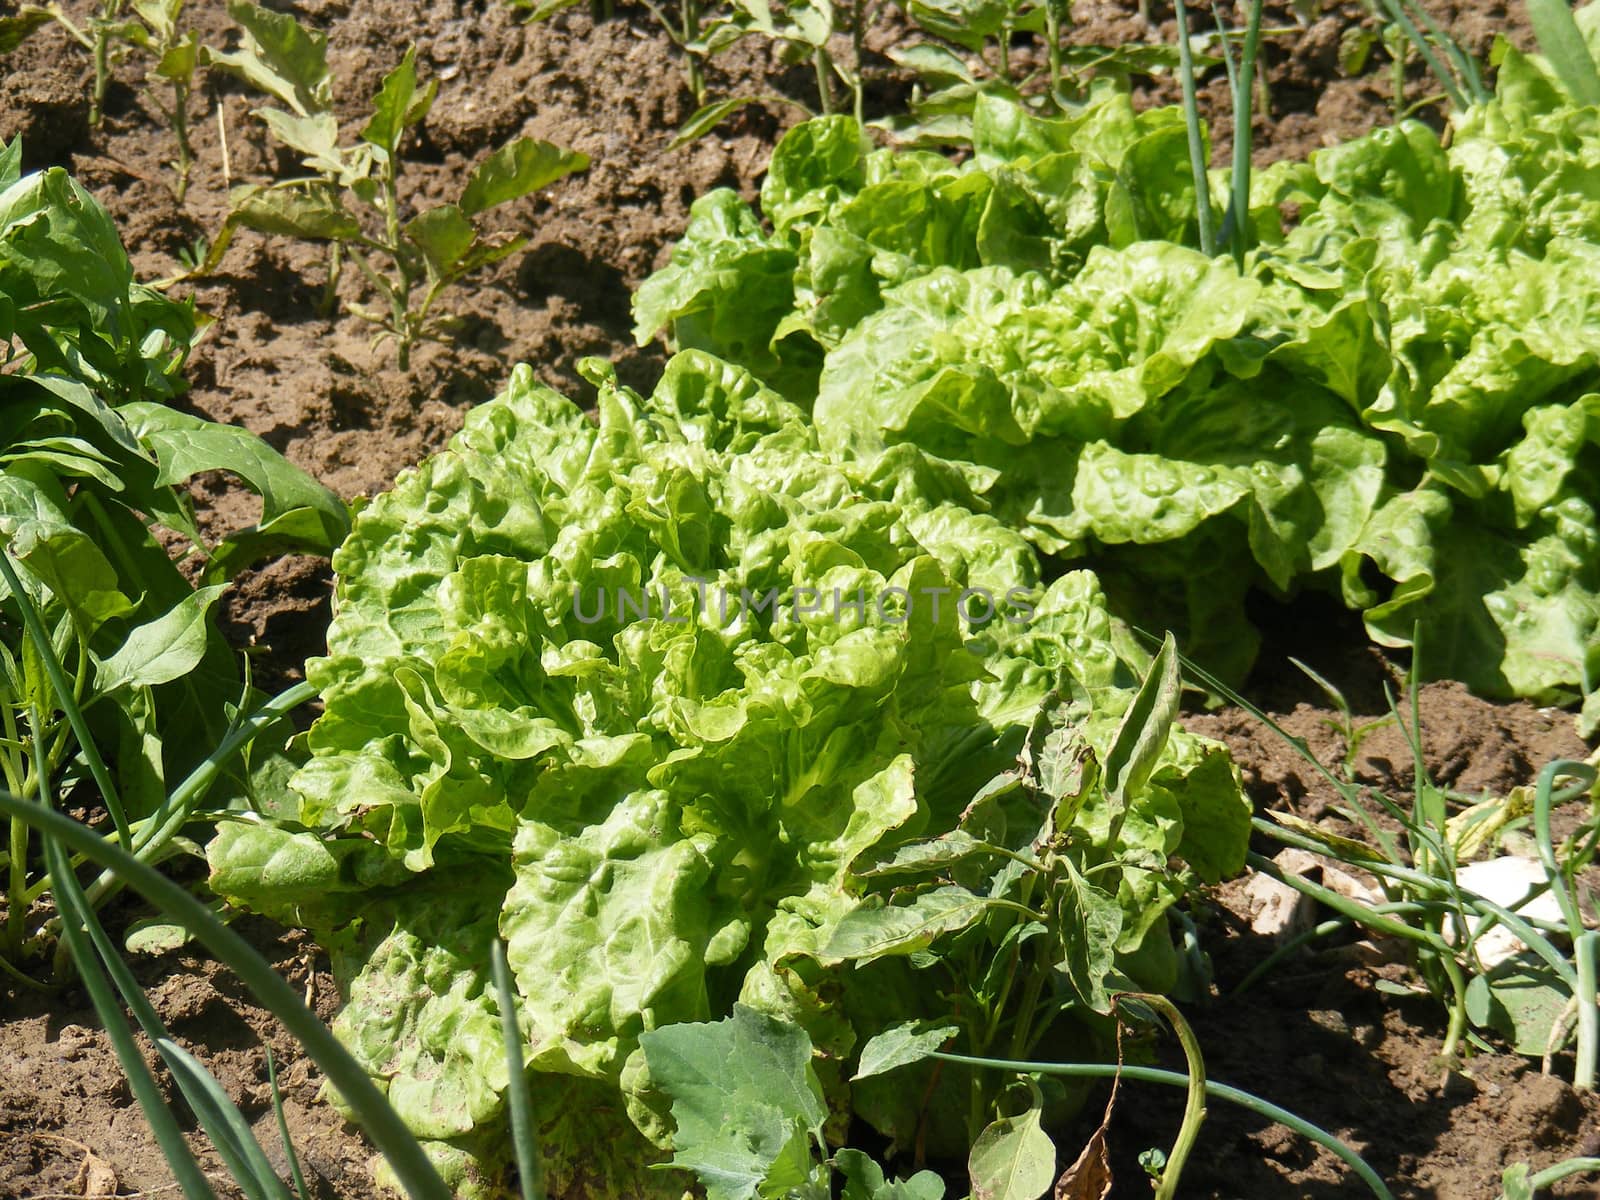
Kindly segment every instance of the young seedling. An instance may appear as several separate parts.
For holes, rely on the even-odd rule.
[[[243,49],[232,54],[207,53],[209,62],[243,77],[285,104],[288,110],[268,107],[256,111],[280,143],[302,155],[308,176],[235,189],[228,216],[206,259],[206,270],[219,263],[237,227],[324,241],[331,247],[326,301],[336,299],[340,262],[347,257],[384,304],[377,311],[352,303],[349,311],[379,328],[375,342],[394,339],[399,368],[408,370],[411,350],[419,340],[443,338],[452,321],[433,312],[440,295],[458,280],[523,248],[526,237],[490,234],[479,220],[488,210],[537,191],[565,175],[588,167],[588,156],[524,136],[502,146],[476,165],[456,202],[433,206],[405,220],[409,197],[402,197],[400,148],[406,134],[424,121],[437,94],[437,81],[419,85],[414,46],[385,77],[355,144],[341,144],[332,102],[325,36],[244,0],[232,0],[230,11],[252,36]]]
[[[162,83],[173,90],[170,108],[150,93],[150,101],[171,129],[177,146],[175,192],[180,203],[185,196],[194,155],[188,132],[188,105],[199,60],[199,46],[195,33],[179,29],[184,0],[103,0],[97,12],[81,27],[56,2],[44,6],[24,4],[15,16],[0,19],[0,54],[12,51],[35,30],[53,21],[90,54],[94,65],[89,118],[91,128],[99,125],[103,119],[106,94],[115,66],[128,51],[135,48],[155,60],[146,77],[153,89]]]

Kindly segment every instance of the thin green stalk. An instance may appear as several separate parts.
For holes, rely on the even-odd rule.
[[[46,831],[47,823],[41,827],[41,842],[48,872],[63,899],[61,927],[63,941],[78,969],[79,977],[105,1029],[133,1095],[141,1107],[168,1164],[188,1200],[215,1200],[215,1195],[178,1128],[120,1010],[110,983],[90,946],[84,928],[71,904],[77,881],[62,845]],[[27,806],[34,810],[32,824],[59,822],[93,840],[93,833],[50,808],[53,803],[48,778],[41,778],[39,803]],[[0,793],[0,801],[23,805],[29,803],[7,793]],[[42,756],[35,739],[36,770],[42,764]],[[13,819],[29,815],[21,811],[12,811]],[[34,711],[31,722],[37,727],[38,713]]]
[[[1044,983],[1048,974],[1047,963],[1038,961],[1026,979],[1011,1042],[1013,1056],[1019,1056],[1029,1045],[1029,1036]]]
[[[248,1200],[288,1200],[288,1196],[244,1120],[200,1064],[174,1043],[163,1022],[90,908],[70,866],[55,877],[55,895],[64,920],[85,929],[102,966],[117,988],[123,1003],[159,1053],[182,1094],[232,1176]],[[118,1009],[111,1018],[120,1024],[123,1017]],[[82,969],[83,960],[74,956],[73,961]]]
[[[1281,943],[1273,952],[1251,969],[1229,994],[1229,999],[1237,999],[1259,980],[1271,972],[1278,964],[1310,943],[1359,922],[1354,916],[1342,915],[1323,922]],[[1379,915],[1409,915],[1422,911],[1425,905],[1414,902],[1395,902],[1371,906],[1370,911]]]
[[[174,98],[172,122],[177,148],[176,170],[178,181],[175,193],[178,203],[183,203],[187,192],[194,156],[193,150],[189,140],[187,108],[191,90],[190,85],[175,79],[172,83]]]
[[[697,107],[704,104],[705,86],[699,56],[692,48],[693,43],[698,40],[700,33],[700,12],[698,0],[681,0],[681,21],[687,85]]]
[[[337,307],[337,291],[340,278],[342,262],[342,243],[336,239],[329,242],[327,274],[325,285],[318,306],[318,314],[325,319],[333,316]]]
[[[1166,997],[1152,993],[1123,993],[1116,998],[1136,1000],[1154,1009],[1162,1015],[1177,1035],[1188,1064],[1188,1093],[1180,1129],[1161,1175],[1156,1191],[1156,1200],[1174,1200],[1183,1167],[1196,1142],[1206,1114],[1206,1079],[1203,1055],[1192,1029],[1177,1008]]]
[[[831,69],[825,47],[818,46],[813,49],[812,59],[818,85],[821,110],[823,115],[833,115],[834,109],[830,78]]]
[[[858,124],[865,125],[864,110],[865,72],[864,61],[864,35],[867,18],[866,0],[854,0],[852,11],[851,34],[853,70],[853,115]]]
[[[51,685],[72,729],[120,838],[124,845],[131,844],[128,822],[115,785],[92,737],[80,708],[73,700],[76,690],[68,683],[52,642],[33,604],[10,561],[10,548],[0,548],[0,574],[11,591],[21,613],[27,634],[33,641]],[[41,792],[46,781],[40,780]]]
[[[275,1119],[296,1196],[301,1200],[310,1200],[310,1192],[306,1184],[288,1125],[275,1069],[275,1058],[270,1044],[263,1042],[269,1084],[273,1105]]]
[[[299,1042],[337,1090],[390,1165],[411,1200],[450,1200],[450,1194],[418,1143],[364,1071],[274,969],[236,933],[216,919],[207,907],[184,889],[67,816],[24,802],[8,792],[0,792],[0,817],[20,816],[48,836],[125,877],[127,884],[176,922],[187,927],[208,950],[234,971],[262,1005],[271,1010],[290,1035]]]
[[[1248,248],[1251,157],[1253,82],[1259,45],[1263,0],[1252,0],[1234,93],[1234,130],[1232,164],[1231,241],[1235,261],[1242,269],[1245,253]]]
[[[1547,58],[1562,84],[1583,107],[1600,106],[1600,66],[1591,55],[1573,16],[1570,0],[1527,0],[1526,10],[1541,52]]]
[[[409,313],[410,294],[416,280],[401,238],[398,190],[398,166],[395,154],[385,154],[383,160],[381,183],[384,202],[383,207],[388,243],[386,249],[393,258],[399,277],[398,285],[390,289],[389,296],[397,343],[397,365],[402,372],[409,368],[409,354],[416,335],[416,329]]]
[[[1391,19],[1414,46],[1449,97],[1452,105],[1459,112],[1469,107],[1454,77],[1437,56],[1430,41],[1411,20],[1398,0],[1381,0]]]
[[[1594,1089],[1597,1057],[1600,1053],[1600,1012],[1597,1008],[1596,967],[1597,933],[1586,930],[1578,904],[1571,892],[1569,877],[1556,860],[1551,825],[1552,808],[1589,791],[1595,785],[1596,770],[1586,764],[1570,760],[1557,760],[1546,765],[1539,774],[1535,789],[1533,821],[1539,857],[1573,941],[1577,985],[1574,991],[1578,1020],[1578,1036],[1573,1086],[1580,1092]],[[1563,775],[1578,781],[1556,792],[1555,781]]]
[[[1581,1157],[1565,1160],[1530,1176],[1527,1182],[1531,1193],[1536,1194],[1558,1182],[1576,1174],[1600,1171],[1600,1158],[1588,1157]]]
[[[496,936],[491,942],[491,972],[496,990],[509,1073],[507,1100],[514,1152],[523,1200],[546,1200],[541,1158],[535,1135],[527,1084],[523,1044],[516,1014],[516,996],[503,942]]]
[[[1596,958],[1600,943],[1600,932],[1589,931],[1575,940],[1574,955],[1576,961],[1578,985],[1575,997],[1577,1004],[1577,1042],[1573,1086],[1578,1091],[1593,1090],[1595,1083],[1597,1049],[1600,1045],[1600,1017],[1596,1008],[1597,980]]]
[[[1234,1103],[1282,1125],[1316,1143],[1346,1163],[1379,1200],[1395,1199],[1376,1173],[1357,1153],[1333,1135],[1277,1105],[1237,1088],[1207,1080],[1204,1093],[1209,1097]],[[1055,1063],[992,1059],[934,1051],[930,1058],[973,1067],[1012,1071],[1020,1073],[1082,1078],[1103,1078],[1120,1076],[1124,1079],[1188,1088],[1191,1080],[1187,1074],[1149,1067],[1096,1063]]]
[[[1483,82],[1481,74],[1473,57],[1466,52],[1455,38],[1443,27],[1415,0],[1401,0],[1405,7],[1414,12],[1435,44],[1442,47],[1460,81],[1464,84],[1468,96],[1473,104],[1486,103],[1493,95]]]
[[[94,76],[88,120],[91,128],[97,128],[103,122],[105,97],[108,89],[110,75],[109,66],[109,34],[103,24],[95,24],[93,38],[94,42],[92,54]]]
[[[1210,258],[1216,255],[1216,237],[1212,214],[1204,137],[1197,105],[1196,77],[1188,28],[1187,7],[1184,0],[1175,0],[1175,6],[1183,106],[1188,137],[1188,149],[1195,190],[1197,221],[1201,251]]]
[[[1045,0],[1044,11],[1046,30],[1049,77],[1049,92],[1052,102],[1059,108],[1063,107],[1061,92],[1062,58],[1058,0]]]

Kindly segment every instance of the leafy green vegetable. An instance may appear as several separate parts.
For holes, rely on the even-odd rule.
[[[758,216],[729,191],[702,196],[671,262],[635,294],[639,340],[668,328],[676,342],[742,364],[812,413],[825,451],[860,471],[908,445],[963,477],[978,506],[1058,561],[1093,560],[1115,612],[1143,626],[1178,630],[1188,651],[1224,677],[1241,677],[1257,644],[1243,601],[1252,590],[1286,598],[1306,588],[1338,593],[1382,643],[1406,647],[1420,628],[1423,668],[1489,694],[1563,703],[1594,691],[1600,642],[1599,422],[1600,112],[1573,105],[1550,68],[1504,48],[1498,97],[1457,115],[1449,148],[1411,121],[1254,175],[1245,264],[1203,257],[1183,117],[1174,107],[1135,114],[1126,96],[1105,89],[1064,117],[1047,120],[994,93],[975,99],[969,159],[959,164],[919,151],[873,150],[854,121],[840,116],[796,126],[774,151]],[[1575,14],[1587,37],[1600,28],[1593,5]],[[1224,180],[1214,172],[1206,183],[1220,208]]]
[[[888,450],[866,471],[828,459],[804,413],[739,368],[692,350],[675,356],[648,401],[619,386],[603,363],[585,367],[600,388],[597,424],[519,367],[502,397],[471,412],[460,436],[363,510],[335,560],[339,578],[329,657],[307,668],[325,701],[288,821],[226,824],[209,849],[214,889],[237,902],[308,925],[331,945],[351,1002],[339,1022],[417,1132],[489,1172],[505,1082],[467,1049],[496,1026],[482,949],[496,929],[506,941],[532,1068],[564,1087],[608,1088],[638,1134],[597,1133],[555,1101],[544,1145],[609,1146],[596,1169],[620,1181],[673,1137],[648,1038],[652,1029],[727,1015],[735,1001],[797,1023],[832,1059],[818,1072],[829,1114],[848,1114],[857,1090],[841,1066],[856,1044],[910,1018],[937,1016],[929,988],[913,986],[911,949],[943,957],[988,909],[1015,917],[1011,881],[979,892],[996,865],[993,849],[965,864],[962,838],[1023,848],[1057,807],[1032,789],[993,804],[973,797],[1011,769],[1046,697],[1067,696],[1055,717],[1092,761],[1109,761],[1147,656],[1106,613],[1092,575],[1071,572],[1046,585],[1028,542],[976,507],[967,478],[907,444]],[[1158,983],[1171,971],[1164,912],[1183,887],[1169,864],[1193,845],[1207,878],[1239,865],[1249,812],[1221,748],[1165,729],[1138,743],[1159,751],[1148,773],[1128,772],[1120,827],[1112,828],[1094,769],[1084,768],[1078,804],[1058,810],[1075,862],[1094,872],[1049,924],[1069,944],[1074,991],[1053,1005],[1063,1032],[1094,1004],[1113,969]],[[904,911],[893,888],[909,881],[928,906],[943,894],[975,895],[884,950],[896,957],[852,965],[854,929]],[[746,1189],[769,1150],[805,1179],[804,1148],[774,1122],[717,1154],[719,1188]],[[872,1103],[858,1109],[900,1139],[912,1137],[919,1114]],[[876,1010],[880,997],[910,997],[898,1014]],[[1059,959],[1042,958],[1042,988]]]

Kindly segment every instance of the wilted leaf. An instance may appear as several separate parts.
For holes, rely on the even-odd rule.
[[[970,856],[987,849],[987,845],[960,828],[929,841],[918,842],[899,847],[890,858],[870,863],[853,865],[853,873],[862,877],[874,877],[898,874],[930,872],[961,861]]]
[[[0,18],[0,54],[10,53],[15,50],[37,29],[50,22],[53,18],[47,9],[24,4],[15,16]]]
[[[360,236],[360,223],[344,207],[338,193],[329,188],[317,186],[265,187],[251,185],[235,189],[230,199],[229,220],[264,233],[318,240],[347,240]],[[212,257],[219,256],[214,247]]]

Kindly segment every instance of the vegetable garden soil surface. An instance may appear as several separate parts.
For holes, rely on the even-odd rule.
[[[760,168],[795,111],[750,106],[709,137],[673,150],[672,132],[692,111],[675,52],[646,12],[629,7],[598,25],[578,8],[543,26],[523,27],[500,3],[441,0],[303,0],[296,14],[328,30],[337,91],[350,122],[411,38],[441,94],[405,169],[419,197],[442,197],[487,148],[525,132],[590,154],[592,167],[505,211],[503,227],[531,233],[530,249],[450,292],[445,305],[462,319],[455,343],[421,348],[404,374],[358,319],[317,316],[323,257],[316,247],[241,233],[214,275],[178,288],[216,321],[192,359],[190,404],[205,416],[246,425],[347,498],[373,494],[448,438],[468,408],[494,395],[517,360],[576,398],[588,394],[575,365],[590,353],[613,358],[625,383],[648,388],[665,355],[632,343],[627,296],[663,260],[695,197],[721,184],[755,195]],[[1349,946],[1287,963],[1245,998],[1190,1008],[1213,1078],[1247,1087],[1347,1138],[1404,1197],[1494,1197],[1503,1166],[1600,1152],[1600,1103],[1569,1088],[1519,1057],[1478,1055],[1441,1087],[1442,1016],[1428,1001],[1402,1001],[1375,986],[1406,971]],[[124,66],[100,130],[87,126],[87,58],[48,28],[6,61],[0,84],[0,135],[23,134],[29,165],[65,164],[109,206],[143,279],[178,273],[178,253],[221,224],[228,185],[288,172],[239,88],[226,79],[194,100],[197,164],[185,204],[169,192],[169,136],[145,105],[137,70]],[[0,992],[0,1197],[162,1195],[172,1181],[80,992]],[[274,1048],[291,1132],[315,1196],[370,1196],[366,1144],[317,1098],[317,1072],[220,966],[187,950],[137,965],[164,1019],[240,1104],[275,1159],[280,1159],[262,1045]],[[1272,112],[1254,129],[1259,160],[1300,154],[1388,121],[1392,109],[1386,65],[1349,79],[1339,72],[1340,37],[1366,19],[1356,4],[1330,5],[1303,30],[1267,41]],[[1450,684],[1427,687],[1421,701],[1428,764],[1437,781],[1472,795],[1527,783],[1550,757],[1584,755],[1568,714],[1481,702]],[[1338,683],[1358,712],[1381,713],[1387,667],[1348,624],[1286,614],[1247,690],[1333,764],[1344,758],[1336,713],[1284,660],[1292,652]],[[1288,1198],[1359,1194],[1335,1163],[1280,1127],[1214,1104],[1182,1191],[1185,1196]],[[301,676],[305,659],[321,650],[331,588],[326,563],[292,558],[246,576],[227,604],[227,628],[269,690]],[[1242,713],[1225,710],[1188,719],[1231,745],[1257,801],[1315,819],[1329,798],[1308,769]],[[1136,1154],[1171,1141],[1183,1096],[1125,1086],[1111,1137],[1119,1197],[1148,1195]],[[1272,948],[1251,932],[1233,884],[1195,912],[1223,994]],[[814,102],[809,75],[753,47],[739,47],[711,69],[713,94],[780,94]],[[240,926],[329,1017],[338,1004],[324,958],[297,936],[248,920]],[[1505,3],[1427,4],[1480,57],[1498,31],[1528,44]],[[1400,796],[1410,784],[1408,748],[1393,729],[1367,739],[1353,764],[1358,778]],[[1129,4],[1077,3],[1073,38],[1098,44],[1152,36]],[[218,478],[198,498],[216,530],[249,521],[251,500]],[[223,45],[230,31],[220,0],[190,0],[204,42]],[[880,103],[904,96],[906,85],[886,70],[871,91]],[[1150,101],[1173,99],[1175,84],[1136,84]],[[1218,161],[1229,152],[1226,116],[1213,121]],[[1171,7],[1157,4],[1157,37],[1172,40]],[[1202,98],[1216,113],[1225,91],[1214,78]],[[868,47],[882,50],[898,28],[888,19]],[[1407,99],[1424,100],[1430,88],[1414,70]],[[1287,6],[1267,16],[1269,28],[1292,25]],[[1600,1195],[1579,1181],[1558,1195]]]

